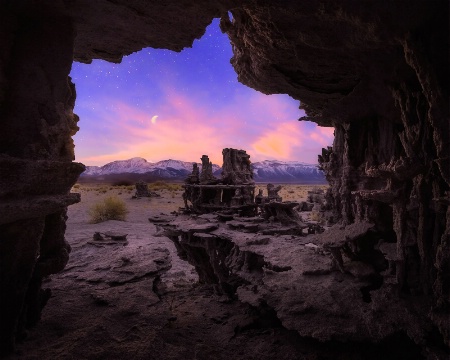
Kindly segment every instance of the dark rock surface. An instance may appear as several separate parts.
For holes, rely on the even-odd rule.
[[[179,256],[195,266],[201,282],[214,284],[217,295],[225,295],[232,299],[236,298],[258,309],[268,308],[273,310],[283,327],[297,332],[300,336],[321,341],[364,342],[378,343],[401,334],[422,345],[423,354],[436,355],[434,345],[427,342],[428,332],[432,324],[424,311],[430,304],[421,297],[399,297],[392,274],[387,271],[387,260],[376,248],[376,231],[371,223],[356,223],[343,227],[336,225],[322,234],[310,236],[279,235],[267,236],[255,229],[249,232],[236,231],[235,220],[224,223],[212,218],[193,218],[185,216],[177,216],[170,222],[157,224],[176,245]]]
[[[395,285],[401,294],[412,296],[411,302],[425,298],[426,310],[449,346],[449,320],[450,297],[447,274],[449,270],[449,217],[448,200],[450,183],[448,81],[449,76],[448,49],[448,3],[413,1],[406,8],[402,2],[388,3],[378,1],[337,3],[329,1],[320,3],[298,2],[288,10],[279,5],[261,3],[232,10],[233,20],[223,16],[221,24],[234,45],[233,64],[241,82],[266,93],[287,93],[300,101],[308,120],[335,127],[335,140],[332,148],[324,151],[319,160],[331,186],[328,196],[334,211],[334,217],[347,225],[357,221],[369,221],[384,231],[385,240],[397,244],[397,267]]]
[[[68,261],[70,248],[64,238],[67,206],[80,200],[78,195],[69,193],[78,176],[85,169],[82,164],[73,163],[74,156],[72,136],[76,133],[78,118],[73,112],[76,95],[74,85],[68,76],[73,59],[73,47],[75,35],[72,21],[61,13],[49,12],[30,12],[25,3],[2,2],[0,8],[1,45],[0,66],[0,152],[1,156],[0,229],[0,354],[12,350],[16,338],[21,338],[25,328],[35,324],[39,318],[41,309],[45,304],[47,295],[41,290],[42,279],[50,274],[61,271]]]
[[[244,150],[240,150],[228,148],[222,150],[223,158],[222,172],[221,174],[223,183],[236,185],[241,184],[254,184],[253,176],[253,172],[251,167],[250,156]]]
[[[83,202],[70,207],[66,235],[72,246],[71,256],[65,269],[59,273],[49,276],[42,284],[50,298],[39,323],[27,331],[17,350],[9,359],[120,359],[130,357],[134,359],[290,359],[332,360],[363,359],[420,359],[420,349],[404,336],[397,336],[379,344],[353,342],[344,344],[334,341],[324,343],[307,338],[300,337],[296,331],[287,330],[269,307],[257,307],[218,295],[214,284],[200,284],[192,266],[176,256],[176,250],[169,238],[154,236],[156,230],[146,219],[144,214],[135,213],[127,222],[112,221],[96,224],[86,224],[81,215],[86,206]],[[92,233],[116,234],[127,232],[127,243],[105,240],[92,244]],[[247,245],[261,246],[270,242],[269,236],[256,241],[249,241]],[[161,221],[162,217],[154,209],[152,219]],[[196,231],[208,230],[207,226],[199,226]],[[200,218],[213,220],[209,214]],[[130,200],[134,205],[142,202]],[[246,219],[249,223],[256,219]]]
[[[19,214],[0,218],[0,353],[10,352],[26,327],[36,322],[46,296],[40,289],[41,280],[49,273],[60,271],[67,262],[70,249],[64,238],[67,205],[78,200],[68,192],[84,166],[72,164],[74,158],[72,137],[76,132],[78,118],[73,112],[76,95],[74,86],[68,76],[73,59],[89,63],[94,58],[117,62],[124,55],[148,46],[179,51],[201,35],[213,17],[221,17],[221,27],[230,36],[234,54],[232,61],[241,82],[265,93],[286,93],[301,102],[309,120],[336,127],[333,148],[324,151],[319,160],[332,188],[326,197],[334,212],[334,218],[347,225],[357,222],[373,222],[386,243],[396,244],[395,277],[391,280],[392,292],[379,291],[372,295],[373,303],[401,311],[414,308],[406,317],[414,324],[431,320],[429,333],[449,345],[450,273],[450,224],[449,193],[450,175],[449,140],[448,1],[320,1],[169,1],[61,1],[1,1],[0,9],[0,149],[2,176],[0,199],[3,214],[8,214],[15,204],[22,209]],[[391,332],[390,323],[380,314],[377,330],[380,334]],[[359,317],[361,307],[346,307],[346,315]],[[3,179],[5,166],[15,170],[16,177]],[[421,338],[421,329],[407,334],[416,341]],[[281,318],[288,308],[273,303]],[[304,284],[319,291],[321,281]],[[44,161],[48,170],[39,172]],[[324,284],[335,281],[322,279]],[[354,269],[350,273],[365,273]],[[352,332],[344,327],[343,333]]]

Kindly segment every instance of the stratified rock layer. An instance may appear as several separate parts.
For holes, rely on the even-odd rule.
[[[10,351],[26,326],[35,322],[46,299],[39,286],[43,277],[64,267],[70,248],[64,239],[66,206],[78,200],[68,192],[84,166],[72,163],[74,157],[72,137],[78,129],[74,112],[75,89],[68,76],[73,59],[87,63],[95,58],[119,62],[122,56],[149,46],[180,51],[202,35],[206,26],[215,17],[221,17],[221,26],[232,42],[234,55],[232,61],[241,82],[265,93],[286,93],[300,101],[308,120],[335,127],[335,140],[332,148],[325,150],[319,160],[332,187],[326,198],[332,205],[337,219],[348,225],[356,221],[374,224],[387,243],[395,244],[395,280],[392,285],[403,298],[402,307],[421,301],[420,314],[427,314],[446,343],[450,344],[448,316],[450,305],[450,233],[449,186],[450,182],[448,84],[448,2],[443,0],[398,2],[374,1],[211,1],[146,1],[142,0],[56,1],[39,0],[35,1],[2,1],[0,7],[0,159],[2,174],[0,193],[1,213],[7,216],[0,218],[0,325],[1,353]],[[386,306],[398,304],[398,299],[385,297]],[[11,167],[14,177],[3,175]]]

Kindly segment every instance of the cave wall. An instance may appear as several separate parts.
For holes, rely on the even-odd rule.
[[[286,93],[299,100],[308,120],[335,128],[335,139],[332,149],[324,151],[319,160],[331,185],[330,198],[337,218],[346,225],[364,217],[375,222],[388,241],[397,243],[397,285],[402,296],[424,297],[431,304],[426,311],[448,344],[450,336],[448,318],[450,290],[449,133],[448,96],[448,1],[387,2],[383,1],[211,1],[89,0],[55,1],[45,0],[9,1],[0,1],[0,239],[0,352],[10,351],[25,329],[36,321],[49,294],[41,288],[41,278],[64,269],[71,248],[64,239],[66,207],[80,199],[69,191],[84,167],[74,161],[72,136],[76,133],[78,118],[73,112],[76,95],[74,85],[68,76],[73,60],[89,63],[93,58],[117,62],[125,55],[148,46],[180,51],[201,36],[214,17],[221,17],[221,28],[230,38],[234,55],[231,61],[241,82],[265,93]]]
[[[175,1],[160,2],[132,1],[32,1],[0,1],[0,247],[0,355],[13,351],[16,342],[25,336],[27,328],[39,321],[41,311],[50,296],[49,290],[41,289],[42,279],[63,269],[69,260],[70,246],[64,238],[67,206],[80,201],[79,194],[71,194],[70,190],[85,166],[74,161],[74,145],[72,137],[77,131],[78,116],[73,113],[76,96],[75,86],[69,76],[73,60],[90,63],[94,57],[120,63],[122,56],[149,46],[180,51],[204,34],[206,26],[222,13],[217,4],[201,1],[195,3]]]
[[[344,225],[365,219],[375,223],[384,241],[396,243],[397,285],[400,296],[412,296],[411,303],[421,298],[432,303],[427,309],[430,317],[450,346],[449,326],[450,293],[449,289],[450,257],[449,213],[450,193],[449,122],[448,1],[414,1],[409,3],[372,1],[318,2],[299,2],[287,8],[276,2],[257,2],[231,11],[232,16],[221,17],[221,27],[232,40],[234,56],[231,61],[242,83],[265,93],[287,93],[300,102],[307,115],[301,119],[336,128],[333,146],[319,155],[319,162],[331,186],[328,196],[333,208],[335,218]]]
[[[84,169],[84,165],[72,162],[74,158],[72,135],[77,131],[77,116],[72,113],[75,100],[75,89],[68,76],[71,67],[73,52],[74,28],[69,18],[26,14],[21,16],[2,9],[0,22],[4,28],[1,47],[0,80],[1,87],[0,98],[0,167],[0,287],[1,291],[0,324],[1,352],[10,351],[16,339],[22,336],[25,328],[39,320],[40,310],[50,295],[41,289],[42,278],[62,270],[68,261],[70,247],[64,238],[67,205],[79,202],[79,195],[69,193],[71,187]]]

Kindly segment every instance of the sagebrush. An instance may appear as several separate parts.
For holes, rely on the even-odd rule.
[[[183,190],[182,185],[183,184],[173,183],[169,183],[162,181],[158,181],[148,184],[148,186],[149,190],[154,191],[163,190],[167,190],[172,192],[176,191],[180,191]]]
[[[90,219],[90,223],[98,223],[109,220],[117,220],[124,221],[126,220],[126,216],[129,212],[126,205],[124,201],[119,198],[114,196],[110,196],[95,204],[90,208],[89,213]]]

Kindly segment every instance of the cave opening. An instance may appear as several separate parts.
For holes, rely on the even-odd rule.
[[[168,157],[178,159],[170,151],[185,157],[180,160],[195,161],[190,154],[197,156],[209,151],[211,156],[218,155],[223,147],[247,148],[248,144],[259,154],[261,160],[275,158],[300,155],[308,157],[299,160],[306,162],[315,162],[322,146],[332,145],[333,131],[309,122],[298,123],[299,103],[286,95],[265,95],[238,83],[230,64],[226,71],[233,74],[233,79],[216,79],[214,67],[207,69],[202,62],[202,72],[214,82],[206,86],[193,84],[199,75],[194,71],[171,72],[170,65],[157,62],[156,57],[173,57],[169,63],[184,53],[172,54],[168,51],[148,49],[124,58],[121,64],[112,64],[94,60],[92,64],[73,64],[70,76],[76,87],[77,96],[74,111],[80,118],[78,125],[80,129],[73,137],[75,144],[75,160],[90,165],[103,165],[107,162],[137,157],[144,157],[150,160],[164,160],[155,153],[159,146],[165,150]],[[79,292],[84,294],[85,288],[81,283],[100,284],[104,281],[90,271],[99,271],[111,289],[92,290],[89,294],[92,304],[88,301],[84,304],[86,312],[93,304],[99,307],[98,312],[103,313],[119,303],[126,304],[128,295],[123,289],[127,283],[142,281],[146,291],[152,290],[162,302],[159,311],[165,316],[165,304],[170,310],[169,321],[176,321],[174,314],[178,306],[177,300],[168,296],[159,275],[151,281],[152,275],[140,271],[135,280],[131,275],[127,280],[111,278],[108,272],[124,268],[125,272],[134,272],[127,267],[140,266],[148,266],[147,256],[161,268],[167,267],[167,253],[161,252],[155,260],[146,251],[136,259],[115,249],[120,255],[107,255],[104,250],[98,258],[91,251],[82,255],[87,257],[80,261],[81,239],[86,240],[92,226],[86,224],[86,214],[82,214],[78,203],[68,209],[66,239],[73,248],[65,271],[70,271],[74,268],[85,268],[86,273],[77,272],[78,281],[71,285],[80,285]],[[64,275],[58,279],[45,279],[43,287],[52,286],[53,295],[45,291],[45,301],[50,300],[62,309],[66,308],[61,294],[69,291],[64,282],[69,281],[70,275],[64,281]],[[50,335],[67,336],[73,327],[70,322],[75,320],[73,314],[67,316],[68,324],[56,324],[64,315],[57,312],[54,320],[43,318],[43,324]],[[209,141],[215,134],[231,132],[231,137],[213,144]],[[223,289],[218,292],[233,293],[237,285],[224,282],[219,285]],[[137,309],[125,309],[121,315],[128,317],[140,312],[143,305],[139,305]],[[196,270],[201,273],[213,273],[206,262]],[[217,98],[231,98],[236,104],[219,104]],[[86,191],[80,195],[99,198],[104,195]],[[151,67],[151,74],[142,74],[140,69],[146,66]],[[290,267],[283,268],[274,265],[272,271],[288,271]],[[125,82],[116,81],[109,83],[108,78],[123,77]],[[205,101],[213,108],[204,109],[201,101]],[[171,80],[156,83],[157,76]],[[144,219],[147,226],[139,224],[133,229],[148,227],[148,221]],[[225,88],[224,83],[233,83],[234,88]],[[171,126],[157,127],[171,121],[175,123]],[[202,122],[211,123],[210,128],[204,129]],[[112,266],[105,264],[105,256],[109,257]],[[180,268],[178,276],[182,278],[185,268]],[[210,150],[201,150],[203,145],[211,146]],[[140,217],[145,218],[146,203]],[[160,129],[162,137],[153,137]],[[152,82],[150,89],[145,86],[145,82]],[[177,88],[182,89],[185,93],[177,94]],[[124,225],[125,231],[130,232],[130,226]],[[154,97],[160,104],[150,101]],[[220,111],[225,111],[225,116],[220,116]],[[195,277],[188,274],[188,281]],[[150,297],[150,305],[156,300]],[[211,35],[207,29],[206,39]],[[191,129],[182,127],[187,123]],[[176,112],[170,113],[171,108],[175,108]],[[147,298],[144,305],[150,306]],[[79,186],[72,191],[79,192]],[[244,322],[243,329],[248,329]],[[218,24],[215,20],[211,26]],[[252,118],[258,122],[251,123]],[[165,246],[162,240],[160,246]],[[218,280],[214,278],[207,282]]]
[[[221,166],[221,150],[226,147],[246,149],[251,155],[252,162],[265,160],[298,161],[315,164],[322,147],[331,146],[333,139],[333,128],[319,127],[315,123],[295,121],[305,115],[303,110],[299,110],[299,102],[286,95],[266,95],[240,83],[230,61],[233,55],[229,38],[219,30],[219,19],[214,19],[201,39],[194,41],[193,46],[178,53],[168,50],[148,48],[125,57],[120,64],[109,63],[102,60],[95,60],[90,64],[74,63],[70,75],[76,84],[77,98],[74,111],[79,117],[80,130],[74,136],[76,160],[90,166],[99,166],[117,160],[124,160],[140,157],[152,162],[169,159],[181,160],[187,162],[197,161],[200,154],[208,154],[214,163]]]
[[[194,42],[192,49],[185,49],[178,53],[166,50],[148,48],[124,57],[119,65],[95,59],[91,64],[73,63],[70,75],[76,87],[77,98],[73,112],[79,116],[80,129],[73,137],[75,144],[75,160],[90,166],[96,166],[117,160],[126,160],[140,157],[153,161],[167,158],[189,162],[198,160],[199,154],[209,153],[212,158],[220,158],[222,147],[252,148],[256,159],[294,160],[299,155],[302,162],[317,163],[317,155],[322,147],[331,145],[334,136],[332,128],[318,126],[310,121],[296,122],[305,113],[298,108],[299,102],[286,95],[266,95],[238,82],[230,61],[232,54],[230,42],[226,35],[219,32],[218,19],[214,19],[200,40]],[[68,209],[67,238],[79,236],[74,228],[87,219],[86,214],[80,214],[78,203]],[[119,179],[129,185],[135,178],[124,175],[109,178],[101,175],[84,178],[82,173],[79,180],[88,187],[89,182],[102,183]],[[106,186],[96,191],[83,191],[80,195],[87,197],[95,195],[100,198],[109,194]],[[146,211],[150,205],[146,204],[138,219],[147,222]],[[73,191],[80,192],[79,183]],[[229,202],[232,194],[227,192]],[[221,138],[221,134],[228,136]]]
[[[63,338],[55,348],[43,350],[59,355],[83,356],[83,346],[64,348],[68,333],[93,340],[93,353],[110,359],[115,344],[131,344],[117,357],[131,356],[126,350],[135,349],[137,357],[167,349],[180,358],[199,357],[217,358],[224,338],[210,330],[217,324],[231,329],[226,338],[234,347],[247,346],[248,354],[254,349],[252,342],[235,334],[232,329],[245,329],[251,318],[237,319],[221,305],[217,305],[217,316],[210,320],[190,317],[193,309],[173,299],[164,304],[164,318],[157,311],[129,329],[127,322],[160,302],[157,295],[166,291],[155,273],[169,266],[168,253],[163,246],[151,250],[137,247],[132,257],[118,249],[106,260],[97,262],[90,253],[87,262],[66,268],[70,247],[65,240],[67,207],[79,201],[79,195],[69,193],[84,167],[74,161],[72,136],[77,132],[77,119],[73,112],[76,95],[74,86],[67,78],[74,59],[87,63],[96,58],[118,63],[123,55],[148,46],[180,51],[201,36],[211,19],[221,17],[221,25],[233,42],[233,65],[242,83],[268,94],[287,94],[301,100],[307,114],[302,118],[337,129],[333,148],[323,149],[321,163],[331,184],[330,202],[343,228],[335,228],[336,234],[364,230],[357,225],[364,216],[373,216],[385,228],[386,242],[380,250],[394,270],[386,274],[380,288],[365,295],[370,304],[348,298],[354,291],[329,291],[318,278],[331,277],[328,268],[299,274],[302,281],[292,284],[285,281],[298,264],[265,274],[271,290],[281,285],[282,299],[273,291],[266,296],[267,303],[276,304],[278,318],[297,333],[323,340],[335,338],[379,343],[399,333],[408,337],[405,347],[414,342],[413,355],[438,358],[448,351],[448,338],[449,280],[449,169],[448,62],[448,1],[396,3],[379,1],[334,3],[293,2],[272,4],[250,1],[233,7],[227,2],[176,2],[108,1],[88,2],[80,0],[52,2],[40,1],[3,1],[0,6],[0,120],[2,127],[0,134],[0,292],[0,354],[13,352],[16,341],[27,336],[26,325],[36,321],[48,295],[39,282],[50,274],[59,273],[61,282],[54,281],[55,296],[50,299],[56,316],[46,320],[46,338]],[[142,116],[132,109],[121,105],[131,139],[113,141],[122,149],[131,143],[137,144],[146,130],[161,126],[165,120],[153,111]],[[301,136],[287,125],[280,136],[270,119],[260,125],[269,132],[251,144],[263,154],[281,150]],[[82,300],[70,303],[67,313],[60,312],[68,280],[100,285],[94,291],[83,293]],[[82,332],[76,325],[92,304],[102,305],[115,329],[99,322],[96,315],[89,318],[90,331]],[[340,274],[327,283],[331,286],[349,286],[346,264],[339,264],[339,250],[329,244]],[[212,134],[227,132],[230,119],[224,118],[213,132],[203,131],[190,142],[218,141]],[[257,345],[276,344],[275,348],[259,348],[269,358],[284,346],[270,331],[266,342]],[[146,323],[157,323],[165,337],[148,342]],[[211,290],[202,288],[194,295],[197,307],[207,308]],[[168,330],[183,322],[189,348],[180,346],[180,338]],[[260,283],[241,294],[253,303],[261,293]],[[211,320],[210,327],[200,336],[192,336],[190,327]],[[125,286],[106,287],[102,284],[139,284],[149,293],[148,297]],[[103,128],[97,129],[97,148],[109,147],[100,143],[111,135]],[[120,301],[131,301],[119,313],[113,311]],[[119,108],[115,106],[103,114],[110,119]],[[268,246],[270,242],[255,242],[244,246]],[[353,269],[356,276],[364,275],[365,267]],[[268,101],[256,102],[263,114]],[[224,355],[227,359],[236,354],[229,347]],[[138,265],[151,258],[149,268]],[[215,345],[205,347],[205,336]],[[89,228],[78,226],[88,237]],[[189,111],[200,110],[190,103]],[[173,129],[165,131],[174,138]],[[80,248],[72,246],[72,255]],[[247,278],[250,283],[260,278]]]

